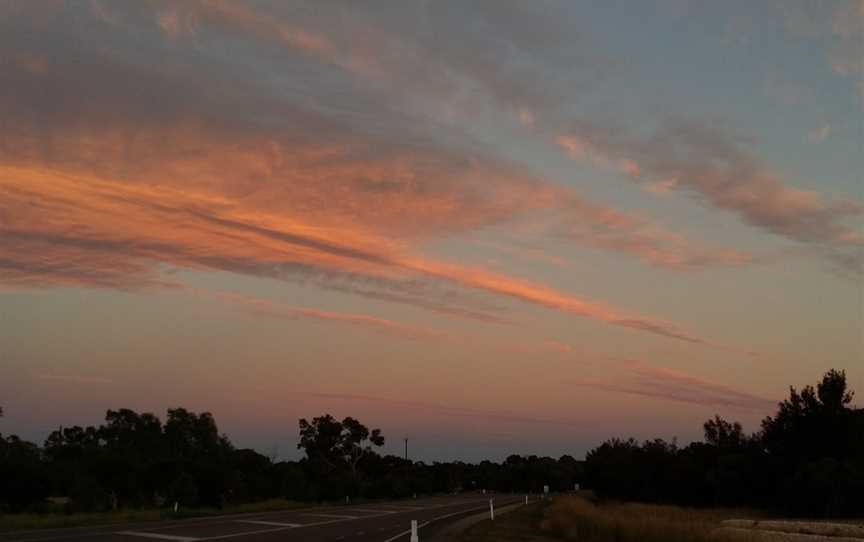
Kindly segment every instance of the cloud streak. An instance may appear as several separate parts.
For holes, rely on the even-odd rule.
[[[777,401],[735,389],[729,386],[713,382],[668,368],[652,366],[641,362],[630,360],[623,362],[626,376],[623,380],[614,382],[591,380],[580,380],[571,384],[598,390],[709,407],[727,407],[757,411],[768,411],[776,405]]]
[[[158,265],[197,270],[242,271],[277,277],[280,270],[295,264],[384,280],[399,280],[417,276],[539,305],[615,325],[698,344],[711,343],[661,319],[638,315],[599,302],[564,293],[530,281],[471,267],[415,256],[398,244],[363,230],[326,228],[279,216],[257,213],[254,218],[223,199],[169,189],[119,184],[92,177],[63,175],[51,170],[12,168],[0,168],[0,192],[4,197],[0,212],[6,218],[0,252],[4,283],[25,287],[57,284],[110,286],[159,284]],[[79,262],[76,266],[66,267],[66,261]],[[50,222],[41,221],[42,216],[53,216]]]
[[[836,260],[855,255],[864,243],[864,237],[849,223],[864,216],[864,203],[851,198],[837,198],[829,200],[816,192],[791,187],[759,161],[746,147],[748,141],[711,122],[700,122],[670,117],[647,135],[629,133],[625,130],[584,122],[574,123],[566,134],[557,138],[556,143],[573,159],[589,159],[601,164],[628,163],[628,177],[647,181],[652,189],[686,191],[717,208],[735,213],[746,223],[796,242],[828,247]]]
[[[293,319],[302,318],[327,322],[334,322],[359,327],[377,332],[413,339],[439,339],[444,336],[444,332],[394,321],[365,314],[328,311],[314,308],[291,306],[263,299],[244,296],[228,292],[214,292],[215,297],[254,315],[283,319]]]

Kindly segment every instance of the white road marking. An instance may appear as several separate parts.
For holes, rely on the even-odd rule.
[[[358,516],[346,515],[327,514],[313,513],[303,513],[302,515],[308,516],[319,517],[331,518],[342,519],[358,519]]]
[[[251,531],[206,537],[207,538],[196,539],[201,541],[210,540],[220,540],[252,535],[279,532],[296,528],[308,527],[312,527],[347,521],[343,519],[330,519],[332,520],[299,525],[298,527],[276,527]]]
[[[464,514],[480,510],[486,510],[485,506],[467,510],[462,510],[440,516],[431,519],[418,525],[418,529],[422,528],[433,522],[460,514]],[[393,536],[383,542],[392,542],[411,533],[411,529],[408,529]]]
[[[199,540],[199,538],[152,533],[148,532],[126,531],[116,532],[115,534],[121,535],[155,539],[168,540],[176,542],[191,542]]]
[[[383,517],[389,514],[382,514],[379,516],[368,516],[358,517],[354,516],[315,514],[302,512],[301,515],[321,516],[325,517],[338,518],[313,523],[303,524],[298,527],[275,527],[246,532],[204,537],[190,540],[197,541],[221,540],[260,534],[264,534],[284,531],[296,528],[304,528],[345,522],[358,519],[368,519],[376,517]],[[427,525],[432,522],[459,514],[464,514],[480,510],[486,510],[488,505],[486,500],[481,501],[485,504],[479,507],[466,510],[461,510],[433,518],[418,527],[422,527]],[[420,509],[431,509],[451,507],[462,504],[468,504],[475,501],[470,501],[463,503],[449,503]],[[402,536],[410,534],[410,530],[400,533],[384,542],[391,542]]]
[[[243,523],[263,525],[282,527],[287,527],[294,528],[299,527],[303,524],[292,523],[278,522],[271,521],[253,520],[235,520],[239,523]]]
[[[308,511],[320,510],[327,507],[315,506],[310,506],[301,508],[290,508],[261,512],[248,512],[219,515],[207,517],[194,517],[173,521],[168,524],[164,522],[133,522],[127,526],[158,531],[168,529],[174,529],[180,526],[190,527],[209,524],[230,522],[233,518],[252,517],[260,518],[289,513],[306,515]],[[83,536],[89,535],[98,536],[111,533],[110,528],[89,526],[76,526],[40,530],[40,535],[46,535],[24,539],[11,539],[10,542],[44,542],[74,539],[79,539]],[[259,531],[202,538],[193,538],[189,540],[209,540],[229,538],[240,536],[291,529],[291,527],[275,527]],[[437,500],[422,501],[432,506],[412,506],[410,510],[394,511],[388,512],[393,514],[415,510],[433,509],[457,505],[460,502],[439,504]],[[302,527],[311,527],[341,521],[341,519],[307,524],[303,524]],[[34,534],[29,530],[18,531],[4,533],[8,536],[27,534]],[[400,504],[377,503],[377,506],[408,508]],[[374,516],[361,516],[363,520]],[[72,534],[81,532],[85,534]]]
[[[381,514],[387,514],[398,513],[395,510],[379,509],[353,508],[350,510],[353,512],[363,512]]]

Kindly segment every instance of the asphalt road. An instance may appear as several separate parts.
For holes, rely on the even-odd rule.
[[[294,510],[230,515],[94,527],[78,527],[28,531],[0,534],[0,542],[155,542],[159,541],[188,542],[211,540],[223,540],[241,542],[273,542],[277,541],[306,542],[318,541],[383,542],[409,541],[410,520],[418,520],[420,540],[428,539],[448,524],[469,515],[489,511],[489,498],[494,498],[495,508],[524,501],[524,496],[473,494],[469,496],[446,496],[358,505],[315,507]]]

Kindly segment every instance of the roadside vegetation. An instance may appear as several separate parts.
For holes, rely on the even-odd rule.
[[[496,517],[495,521],[485,520],[452,537],[450,542],[543,542],[559,540],[577,540],[581,542],[844,542],[864,541],[864,525],[848,523],[830,523],[822,521],[798,521],[762,519],[763,512],[746,509],[718,508],[698,508],[667,505],[602,501],[589,494],[556,496],[551,500],[524,507],[508,514]]]
[[[582,497],[567,497],[557,498],[545,511],[539,531],[556,538],[589,542],[695,542],[723,540],[714,532],[720,527],[723,520],[734,518],[751,517],[757,514],[752,511],[723,508],[691,508],[668,505],[611,502],[603,503]]]

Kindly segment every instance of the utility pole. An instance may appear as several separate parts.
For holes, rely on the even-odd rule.
[[[408,444],[409,438],[407,437],[404,438],[405,446],[405,459],[407,462],[408,458]]]

